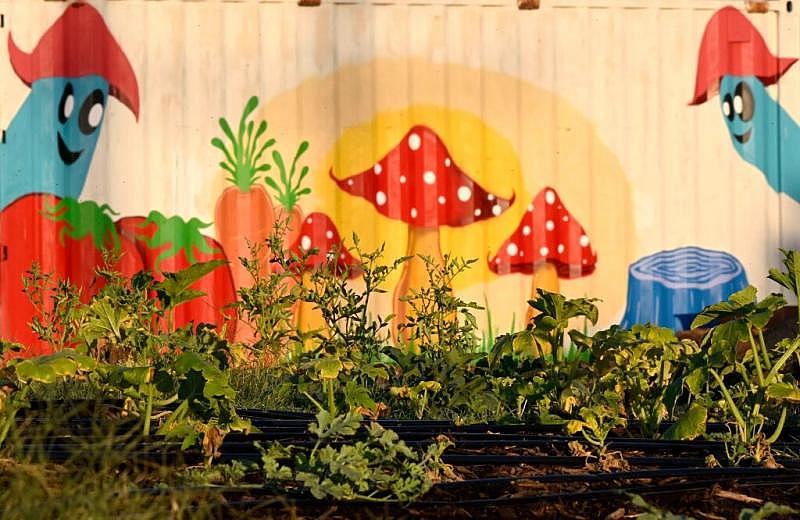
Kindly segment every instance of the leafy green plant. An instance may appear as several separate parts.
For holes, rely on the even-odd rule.
[[[800,389],[793,377],[784,370],[786,364],[800,345],[800,338],[782,341],[770,352],[764,343],[762,331],[776,310],[786,304],[782,295],[774,294],[760,301],[756,300],[756,289],[751,286],[732,295],[729,300],[708,307],[696,317],[692,326],[697,327],[715,321],[719,322],[708,337],[710,342],[707,357],[707,369],[708,379],[712,388],[717,387],[723,398],[723,409],[728,417],[732,417],[735,431],[731,439],[734,449],[728,455],[735,463],[748,457],[758,463],[769,459],[769,446],[779,438],[787,415],[787,403],[800,403]],[[764,433],[770,409],[780,410],[778,422],[771,434]],[[749,346],[740,357],[737,352],[737,347],[742,344]],[[754,329],[759,338],[757,343],[754,334]]]
[[[423,451],[410,448],[391,430],[385,429],[375,421],[362,428],[362,415],[350,412],[344,415],[332,416],[325,410],[316,415],[316,422],[309,425],[309,431],[317,437],[314,447],[309,451],[273,444],[267,449],[257,445],[261,452],[264,476],[268,485],[276,485],[289,490],[302,488],[318,499],[329,497],[339,500],[362,500],[378,502],[410,502],[424,495],[435,481],[452,472],[441,460],[441,456],[451,443],[446,440],[438,440]],[[287,459],[292,460],[290,465],[281,464]],[[363,430],[363,439],[355,435]]]
[[[592,343],[591,338],[575,330],[570,330],[569,335],[576,347],[575,355],[567,357],[563,349],[570,320],[583,317],[594,325],[598,318],[598,310],[591,298],[568,299],[561,295],[538,289],[538,299],[528,301],[539,312],[525,330],[499,337],[488,359],[490,369],[494,377],[506,377],[514,379],[514,384],[502,385],[502,399],[510,410],[516,409],[528,416],[532,415],[542,423],[562,424],[574,415],[573,409],[591,393],[591,380],[587,377],[591,369],[580,349]],[[522,415],[516,414],[516,420],[526,420]]]
[[[573,419],[568,421],[565,426],[567,433],[572,434],[579,432],[592,445],[597,448],[601,456],[605,454],[607,436],[616,428],[626,426],[627,422],[622,413],[621,397],[611,389],[599,394],[592,395],[590,405],[581,407],[578,413],[580,419]]]

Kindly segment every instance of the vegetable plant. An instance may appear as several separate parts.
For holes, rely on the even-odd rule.
[[[786,364],[800,345],[800,338],[782,341],[771,350],[764,343],[762,331],[776,310],[786,304],[782,295],[773,294],[758,302],[756,289],[751,286],[731,295],[728,301],[709,306],[694,319],[693,328],[715,321],[719,322],[708,337],[707,371],[710,387],[718,389],[723,398],[722,409],[726,419],[732,418],[734,429],[732,440],[735,449],[727,454],[734,463],[747,458],[759,463],[770,458],[770,447],[779,437],[785,422],[789,404],[800,402],[800,390],[794,377],[785,370]],[[767,424],[767,412],[774,412],[779,418],[771,433],[764,431]],[[746,348],[737,350],[742,344]]]
[[[424,495],[431,487],[434,481],[451,472],[450,468],[441,461],[442,454],[451,443],[446,440],[438,440],[423,450],[411,449],[394,431],[383,428],[376,421],[362,427],[362,415],[351,412],[333,417],[326,411],[320,411],[316,416],[316,422],[309,424],[309,431],[318,438],[310,451],[274,443],[266,449],[258,445],[262,455],[263,471],[266,483],[287,490],[305,489],[317,499],[329,497],[338,500],[360,500],[378,502],[410,502]],[[292,461],[287,465],[281,463],[287,459]]]

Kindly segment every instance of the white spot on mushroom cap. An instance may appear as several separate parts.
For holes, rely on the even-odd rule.
[[[446,167],[450,167],[452,163],[451,164],[451,159],[448,157],[447,159],[446,157],[444,163]]]
[[[531,232],[531,230],[530,226],[526,225],[525,225],[522,230],[523,235],[525,236],[529,236]]]
[[[547,190],[545,194],[545,199],[547,204],[553,204],[555,201],[555,193],[551,190]]]
[[[333,231],[331,230],[327,230],[326,232],[326,236],[329,240],[333,239],[334,235]]]
[[[541,256],[545,256],[549,254],[549,250],[548,247],[544,246],[540,248],[540,252]]]
[[[566,247],[562,244],[558,244],[557,248],[557,252],[560,254],[562,254],[564,252],[565,248]]]
[[[465,202],[471,198],[472,194],[472,190],[467,186],[460,186],[457,191],[457,196],[460,201]]]
[[[489,193],[488,195],[487,193],[487,200],[492,201],[496,198],[495,197],[493,194]]]
[[[308,251],[311,247],[311,240],[309,236],[305,235],[301,237],[301,248],[304,250]]]
[[[446,201],[446,200],[445,196],[441,195],[437,198],[439,204],[442,205],[444,205]]]
[[[417,209],[415,208],[411,208],[410,213],[411,218],[416,218],[418,214]]]
[[[436,181],[436,176],[435,172],[431,171],[427,171],[423,173],[423,180],[426,184],[433,185]]]
[[[534,206],[533,204],[529,204],[527,208],[528,213],[529,212],[533,212],[534,208]]]
[[[399,180],[400,183],[402,184],[406,183],[407,179],[405,175],[400,175]]]
[[[555,226],[553,221],[551,220],[547,220],[545,224],[545,226],[548,231],[552,231],[553,230]]]
[[[312,217],[308,217],[306,220],[307,223],[310,224],[312,223]]]
[[[386,194],[382,191],[377,191],[376,194],[376,203],[379,207],[385,204],[387,200],[387,198]]]
[[[492,212],[494,216],[498,216],[502,213],[502,209],[500,205],[498,204],[497,204],[492,207]]]
[[[516,256],[519,252],[518,246],[514,243],[512,242],[507,246],[506,251],[509,256]]]
[[[415,151],[419,149],[421,145],[421,139],[419,135],[415,133],[411,133],[408,139],[408,143],[409,147],[412,151]]]
[[[349,186],[353,186],[354,182],[353,179],[348,179],[347,181],[347,185]]]
[[[373,168],[373,170],[376,175],[380,175],[382,172],[382,166],[378,163],[376,163]]]
[[[474,211],[474,215],[477,217],[480,217],[482,213],[481,209],[480,208],[476,208]]]
[[[562,218],[563,222],[567,222],[569,221],[569,217],[568,215],[564,215]]]
[[[581,235],[579,242],[582,247],[586,247],[589,245],[590,241],[588,236],[584,234],[585,235]]]

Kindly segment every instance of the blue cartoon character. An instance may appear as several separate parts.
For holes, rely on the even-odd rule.
[[[700,47],[694,96],[690,104],[697,105],[707,101],[710,96],[718,93],[722,115],[731,137],[732,143],[738,154],[761,171],[772,189],[786,194],[800,203],[800,128],[792,118],[766,90],[767,86],[775,84],[795,62],[796,58],[779,58],[771,54],[762,36],[745,15],[732,6],[717,10],[707,24]]]
[[[130,109],[138,119],[139,95],[136,77],[130,63],[97,10],[85,2],[72,3],[41,38],[31,54],[20,50],[9,34],[8,45],[10,60],[15,73],[32,90],[6,130],[6,143],[0,146],[0,211],[21,196],[33,193],[45,193],[63,197],[78,198],[84,186],[110,96],[116,97]]]

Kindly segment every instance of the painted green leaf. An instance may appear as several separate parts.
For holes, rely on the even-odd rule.
[[[137,239],[145,243],[149,247],[154,250],[164,248],[155,260],[154,265],[156,271],[161,271],[160,264],[165,259],[175,257],[182,251],[188,264],[194,264],[198,262],[196,257],[195,250],[207,255],[222,253],[219,249],[212,246],[200,230],[207,228],[211,225],[195,218],[185,221],[180,216],[167,217],[158,211],[152,210],[146,220],[140,226],[143,230],[152,225],[156,226],[152,238],[143,233],[137,234]]]
[[[663,438],[667,440],[692,440],[704,434],[706,430],[707,420],[707,409],[697,403],[693,403],[680,417],[677,422],[673,425],[664,433]]]
[[[59,233],[59,241],[63,246],[65,235],[77,241],[87,238],[91,238],[97,250],[110,249],[118,250],[122,245],[112,217],[118,215],[106,204],[101,206],[93,201],[78,201],[72,198],[63,198],[54,206],[45,208],[44,215],[47,218],[57,222],[63,222],[64,226]]]

